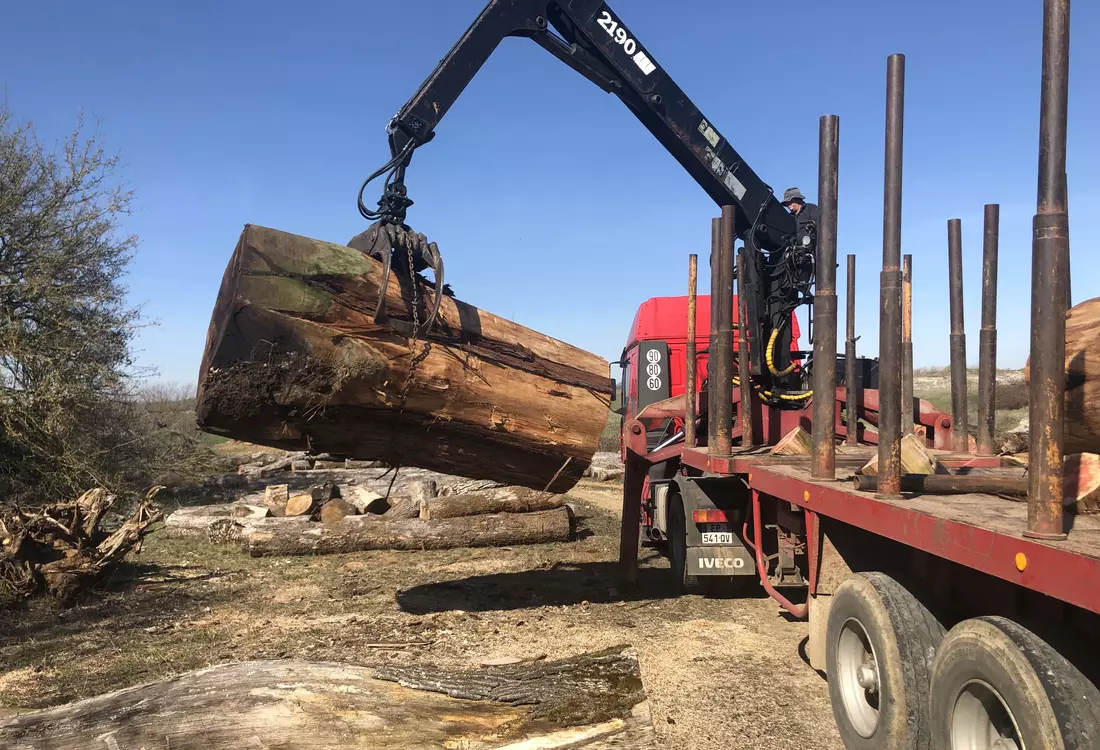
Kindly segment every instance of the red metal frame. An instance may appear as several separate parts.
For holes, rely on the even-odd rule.
[[[1079,554],[1052,543],[1034,541],[1018,536],[1005,534],[877,500],[868,494],[855,492],[836,484],[818,483],[772,471],[766,466],[739,459],[737,468],[747,475],[749,486],[754,492],[768,495],[881,536],[1100,614],[1100,559]],[[1026,567],[1021,572],[1017,560],[1018,553],[1026,557]]]
[[[757,422],[753,424],[760,442],[773,445],[797,426],[810,430],[812,413],[810,408],[796,409],[774,409],[762,403]],[[929,402],[921,400],[916,423],[924,427],[927,445],[938,450],[950,450],[952,441],[952,417],[939,411]],[[641,410],[636,419],[652,430],[666,419],[683,420],[685,411],[685,398],[682,393],[650,405]],[[876,424],[879,406],[878,390],[862,390],[857,407],[858,416]],[[836,387],[835,427],[838,440],[847,436],[847,425],[841,420],[841,412],[847,400],[844,387]],[[731,392],[736,415],[731,436],[736,437],[740,434],[739,420],[740,389],[735,386]],[[861,443],[877,445],[877,435],[860,427],[858,437]],[[706,412],[706,391],[701,391],[697,400],[702,415]],[[651,461],[665,460],[675,453],[667,453],[660,459],[650,456]]]
[[[795,605],[773,587],[768,577],[768,570],[763,553],[763,526],[761,520],[761,509],[760,492],[752,490],[752,503],[754,534],[752,546],[755,554],[758,575],[761,583],[766,592],[794,617],[801,619],[808,617],[809,599],[801,605]],[[808,510],[805,514],[806,526],[807,552],[809,567],[809,596],[816,593],[820,552],[820,540],[818,532],[818,515],[813,511]]]

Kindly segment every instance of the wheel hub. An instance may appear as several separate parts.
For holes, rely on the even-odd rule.
[[[856,732],[864,738],[871,738],[877,729],[879,718],[880,680],[878,663],[865,628],[858,620],[851,618],[842,626],[837,647],[837,657],[838,677],[843,705],[848,718]]]
[[[998,691],[983,680],[972,680],[963,686],[955,701],[951,719],[951,730],[952,750],[1024,750],[1019,728],[1011,711]]]
[[[876,692],[878,688],[878,678],[877,671],[873,665],[862,664],[857,668],[856,675],[856,679],[859,686],[865,690],[871,692]]]

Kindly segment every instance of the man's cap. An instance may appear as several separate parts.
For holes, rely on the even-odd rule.
[[[797,187],[792,187],[785,190],[782,203],[786,205],[796,200],[804,202],[805,200],[803,195]]]

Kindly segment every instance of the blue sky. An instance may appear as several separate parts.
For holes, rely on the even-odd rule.
[[[13,3],[5,11],[5,65],[0,80],[17,118],[33,120],[47,142],[69,131],[80,109],[97,118],[110,146],[122,153],[137,209],[125,227],[141,236],[141,248],[129,280],[133,298],[157,324],[139,337],[140,358],[167,380],[194,383],[210,313],[222,273],[243,224],[260,224],[331,241],[346,241],[364,227],[353,202],[361,180],[388,157],[384,126],[481,10],[482,0],[424,0],[420,2],[149,2],[69,3]],[[818,117],[829,112],[841,116],[839,254],[856,253],[861,354],[877,355],[878,272],[881,265],[883,136],[886,56],[897,51],[907,56],[903,251],[914,255],[915,365],[944,365],[948,359],[946,221],[962,218],[969,360],[977,361],[983,203],[1001,203],[1000,365],[1021,366],[1027,355],[1030,289],[1030,221],[1035,209],[1041,10],[1040,0],[792,3],[618,0],[612,9],[754,168],[777,191],[794,184],[816,197]],[[418,151],[408,175],[411,225],[439,243],[455,293],[474,304],[609,358],[617,357],[638,303],[651,296],[684,294],[688,252],[700,253],[703,290],[713,203],[623,106],[525,39],[506,40],[437,129],[437,139]],[[1100,5],[1077,2],[1072,19],[1069,168],[1074,300],[1095,296],[1096,234],[1086,222],[1100,196],[1100,147],[1088,137],[1100,116],[1096,85],[1100,64]]]

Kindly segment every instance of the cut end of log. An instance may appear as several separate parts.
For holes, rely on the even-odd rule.
[[[912,434],[905,434],[901,441],[901,474],[917,475],[944,474],[947,470],[929,451],[921,439]],[[870,476],[877,476],[878,456],[877,451],[868,462],[860,469],[859,474]]]
[[[321,523],[329,524],[336,523],[348,516],[357,515],[357,509],[350,503],[342,499],[337,498],[327,502],[321,507],[320,516]]]
[[[306,516],[310,515],[316,510],[317,502],[312,494],[305,493],[290,497],[285,506],[285,516]]]
[[[1068,455],[1065,460],[1063,485],[1064,505],[1079,514],[1100,514],[1100,456],[1090,453]]]
[[[809,456],[812,452],[812,435],[800,426],[797,426],[781,439],[772,450],[772,454],[777,455]]]

